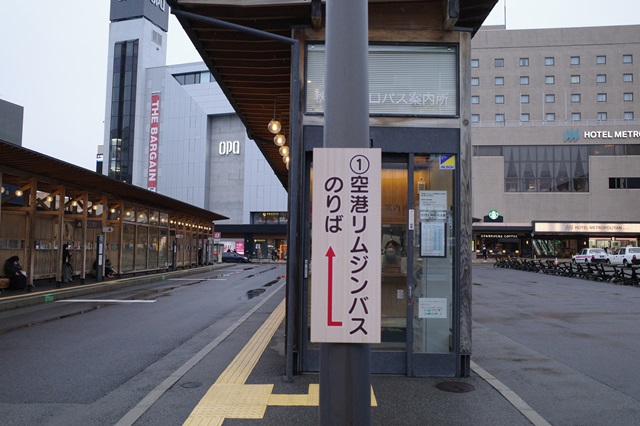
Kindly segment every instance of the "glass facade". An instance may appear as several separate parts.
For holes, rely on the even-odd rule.
[[[138,49],[138,40],[130,40],[116,43],[114,49],[111,106],[111,121],[109,151],[109,176],[128,183],[132,183],[133,152],[133,142],[135,126],[135,113]]]
[[[589,181],[588,146],[504,146],[505,172],[505,192],[589,192]]]
[[[557,146],[474,146],[474,156],[503,156],[505,171],[505,192],[589,192],[589,156],[596,156],[600,155],[615,156],[637,155],[640,151],[640,145],[606,144],[608,145]]]

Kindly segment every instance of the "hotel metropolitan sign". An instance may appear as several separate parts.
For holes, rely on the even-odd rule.
[[[586,140],[593,139],[603,139],[607,140],[614,139],[640,139],[640,130],[608,130],[586,131],[583,132],[579,129],[568,129],[564,131],[563,140],[566,142],[577,142],[581,137]]]
[[[601,223],[575,222],[534,222],[534,233],[557,233],[561,234],[584,233],[640,233],[640,223]]]

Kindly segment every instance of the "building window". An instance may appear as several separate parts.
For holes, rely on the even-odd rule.
[[[479,86],[479,78],[477,77],[472,77],[471,80],[471,86]]]
[[[598,93],[597,96],[597,102],[606,102],[607,100],[607,94],[605,93]]]
[[[580,57],[578,56],[571,56],[570,59],[570,65],[580,65]]]
[[[626,178],[618,177],[609,178],[609,189],[640,189],[640,177],[630,177]]]
[[[496,95],[495,98],[495,103],[498,104],[504,104],[504,96],[502,95]]]
[[[180,85],[187,85],[200,84],[201,80],[202,72],[195,72],[191,73],[175,74],[174,77]]]
[[[520,121],[523,122],[529,122],[530,120],[530,114],[528,113],[522,113],[520,116]]]
[[[571,113],[571,120],[574,121],[581,121],[581,113],[577,112],[578,113]]]
[[[555,95],[553,94],[549,94],[545,95],[545,103],[555,103]]]
[[[626,74],[623,74],[623,82],[633,82],[633,74],[628,73],[624,73]]]
[[[623,96],[623,100],[626,102],[632,102],[634,99],[633,93],[624,93]]]
[[[596,56],[596,64],[606,64],[606,56],[602,55],[598,55],[600,56]]]
[[[546,114],[545,115],[545,121],[550,122],[556,121],[555,120],[555,113],[548,113]]]
[[[521,104],[529,104],[530,102],[530,96],[528,95],[522,95],[521,94],[520,99]]]
[[[495,77],[495,85],[498,86],[503,86],[504,84],[504,77]]]
[[[471,118],[471,122],[476,123],[478,123],[480,120],[480,115],[478,114],[472,114]]]
[[[498,122],[505,122],[505,115],[503,114],[496,114],[495,117],[495,121]]]
[[[545,76],[545,84],[550,85],[554,84],[555,82],[555,77],[553,76]]]
[[[597,120],[600,121],[607,121],[607,113],[605,112],[598,112],[597,115]]]
[[[634,120],[634,112],[630,111],[632,112],[624,112],[624,119],[627,120]]]
[[[570,78],[571,85],[572,84],[579,84],[580,82],[580,75],[572,75]]]
[[[571,102],[574,103],[580,103],[581,101],[581,94],[572,94],[571,97]]]
[[[502,58],[496,58],[495,61],[495,67],[504,67],[504,59]]]
[[[519,65],[522,67],[528,67],[529,65],[529,58],[520,58],[519,61]]]
[[[545,66],[554,66],[554,57],[546,57],[545,60]]]
[[[606,83],[606,74],[598,74],[596,77],[596,82],[599,83]]]
[[[134,135],[136,122],[135,110],[136,102],[138,59],[138,39],[115,43],[113,61],[113,86],[111,102],[110,135],[108,158],[108,176],[117,180],[128,183],[132,183],[133,172]]]
[[[478,96],[472,96],[471,99],[471,103],[474,104],[479,104],[480,102],[480,97]]]
[[[627,54],[628,55],[623,55],[623,63],[625,64],[629,64],[633,63],[633,55]]]
[[[521,76],[520,79],[520,85],[529,85],[529,77],[527,76]]]
[[[471,62],[471,68],[479,68],[479,59],[472,59]]]

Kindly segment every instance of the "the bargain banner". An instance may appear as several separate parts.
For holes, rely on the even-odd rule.
[[[148,190],[155,192],[157,191],[157,177],[158,155],[159,120],[160,120],[160,93],[153,93],[151,99],[150,129],[149,144],[148,186]]]

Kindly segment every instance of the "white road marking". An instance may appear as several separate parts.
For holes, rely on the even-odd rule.
[[[201,279],[187,278],[171,278],[168,280],[173,281],[224,281],[227,279],[225,278],[205,278]]]
[[[157,300],[128,300],[106,299],[67,299],[63,300],[57,300],[56,303],[153,303]]]

